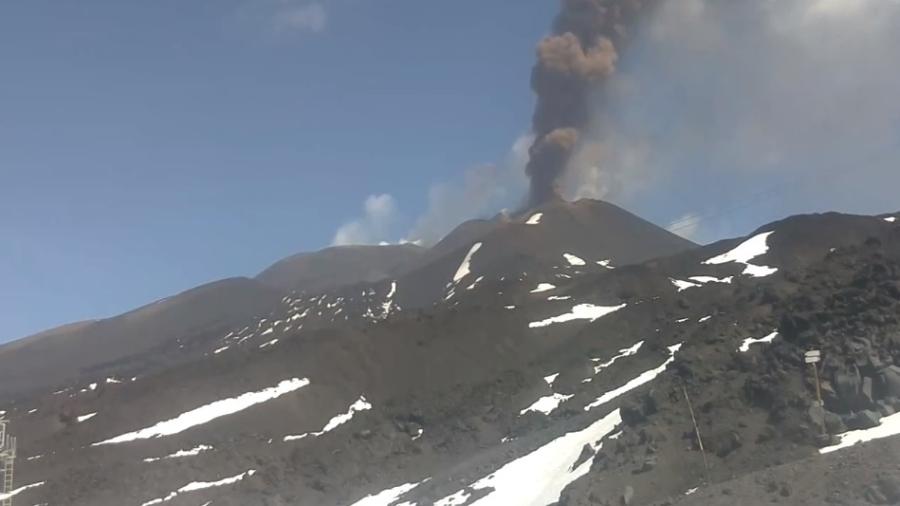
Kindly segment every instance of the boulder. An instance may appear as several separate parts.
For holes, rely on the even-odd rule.
[[[900,367],[893,365],[881,370],[879,374],[880,383],[886,397],[896,397],[900,398]]]
[[[624,506],[629,506],[633,504],[634,496],[634,489],[630,486],[626,486],[621,498],[621,504]]]
[[[884,401],[877,401],[877,407],[878,411],[883,417],[887,417],[892,415],[896,412],[893,406]]]
[[[847,418],[847,427],[852,430],[860,430],[869,429],[878,426],[881,420],[881,416],[878,412],[870,410],[862,410]]]
[[[840,434],[847,431],[847,428],[842,418],[838,415],[829,411],[825,411],[824,418],[825,429],[830,434]]]

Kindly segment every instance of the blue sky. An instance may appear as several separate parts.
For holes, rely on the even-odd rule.
[[[411,212],[425,205],[427,187],[476,164],[504,157],[514,139],[527,130],[532,98],[527,85],[535,43],[546,30],[555,5],[550,2],[459,0],[438,5],[419,1],[324,0],[310,21],[310,3],[283,0],[122,2],[88,0],[76,2],[29,1],[3,2],[0,11],[0,296],[0,342],[69,321],[112,315],[209,280],[236,275],[253,275],[273,261],[299,251],[327,247],[340,224],[354,216],[369,193],[390,193]]]
[[[253,275],[280,257],[331,245],[340,229],[354,237],[399,239],[422,230],[441,231],[474,210],[486,213],[516,200],[522,189],[521,158],[534,100],[528,85],[535,44],[547,32],[557,4],[551,1],[461,0],[436,4],[419,0],[308,0],[76,1],[20,0],[0,3],[0,342],[68,322],[114,315],[205,282],[230,276]],[[721,170],[732,165],[756,165],[744,150],[706,153],[707,144],[687,146],[679,142],[653,146],[659,170],[615,199],[661,225],[686,217],[681,231],[703,240],[741,233],[790,212],[830,209],[871,212],[887,210],[895,192],[876,176],[882,190],[876,199],[859,188],[832,191],[829,198],[800,198],[792,185],[811,174]],[[683,119],[704,106],[711,93],[728,97],[709,77],[728,72],[728,58],[702,50],[684,68],[705,64],[710,71],[697,85],[694,75],[656,74],[662,62],[678,61],[663,50],[693,42],[663,39],[636,49],[643,64],[621,65],[631,77],[647,84],[619,106],[622,146],[630,147],[686,129],[694,140],[722,131],[699,115],[697,130]],[[782,166],[819,167],[824,161],[858,163],[864,150],[840,149],[840,153],[779,153]],[[895,155],[900,114],[892,107],[888,116],[875,118]],[[878,80],[886,85],[866,96],[893,96],[894,74]],[[670,82],[673,76],[694,86],[688,94]],[[858,32],[895,34],[899,31],[876,27]],[[480,205],[454,204],[459,193]],[[819,124],[800,124],[794,130],[819,131]],[[823,103],[855,103],[824,94]],[[730,146],[733,139],[710,139],[709,145]],[[750,108],[735,108],[735,125]],[[873,70],[850,68],[852,76]],[[889,119],[895,129],[881,127]]]

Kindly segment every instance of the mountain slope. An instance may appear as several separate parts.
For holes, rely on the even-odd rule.
[[[47,482],[20,493],[23,502],[79,505],[168,504],[356,506],[414,504],[620,504],[626,494],[632,505],[668,501],[704,484],[707,479],[683,392],[689,392],[708,453],[710,481],[717,482],[816,454],[820,447],[841,441],[835,436],[872,419],[859,416],[860,409],[894,410],[892,365],[900,364],[900,321],[900,227],[881,218],[822,215],[801,217],[765,226],[757,233],[638,265],[589,272],[571,271],[552,288],[535,293],[532,279],[488,279],[435,306],[395,312],[365,324],[296,330],[282,327],[264,325],[214,354],[220,342],[207,341],[207,355],[138,379],[55,395],[49,391],[7,407],[25,459],[19,468],[21,484]],[[826,411],[821,416],[810,409],[815,390],[801,353],[812,347],[823,350]],[[864,497],[854,492],[835,504],[859,504]]]
[[[278,290],[317,293],[333,290],[342,286],[361,283],[373,283],[388,277],[399,269],[425,255],[425,248],[411,244],[401,245],[369,246],[347,246],[328,248],[319,252],[298,254],[279,261],[260,273],[255,279]]]
[[[131,375],[140,373],[144,360],[141,356],[177,340],[186,342],[209,329],[227,329],[273,306],[282,298],[283,294],[258,282],[244,278],[233,278],[205,285],[143,307],[117,317],[67,326],[0,346],[0,398],[36,391],[76,381],[82,376],[97,377],[115,374],[133,361],[128,368]],[[178,360],[178,356],[159,359],[165,361]]]

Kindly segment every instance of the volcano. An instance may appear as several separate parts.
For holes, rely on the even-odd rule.
[[[806,215],[767,224],[743,237],[698,247],[608,203],[583,201],[574,203],[552,202],[519,217],[467,222],[431,249],[343,250],[358,268],[328,285],[316,270],[343,269],[335,250],[322,254],[325,265],[299,257],[281,262],[255,280],[230,280],[200,288],[113,319],[74,325],[0,347],[1,409],[19,441],[15,502],[76,505],[319,505],[323,506],[685,504],[861,504],[900,500],[894,453],[900,427],[900,231],[895,216]],[[803,354],[819,350],[822,405],[817,402],[815,380]],[[42,357],[55,357],[57,366],[38,368]]]

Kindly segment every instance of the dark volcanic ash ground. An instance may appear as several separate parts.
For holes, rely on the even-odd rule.
[[[218,321],[166,339],[121,360],[85,364],[52,386],[5,390],[2,405],[20,442],[16,487],[38,484],[15,495],[16,504],[116,506],[308,505],[337,506],[462,505],[837,504],[893,504],[900,500],[895,438],[885,437],[855,448],[850,443],[900,432],[900,284],[900,227],[893,218],[829,214],[796,217],[762,227],[746,237],[697,248],[604,205],[556,204],[515,221],[485,227],[431,260],[397,272],[380,281],[344,285],[321,293],[281,292],[268,308],[236,321]],[[35,339],[27,348],[0,348],[0,360],[28,359],[45,347],[50,354],[60,341]],[[802,354],[819,349],[824,407],[817,405],[812,371]],[[702,454],[685,395],[689,396],[706,455]]]

